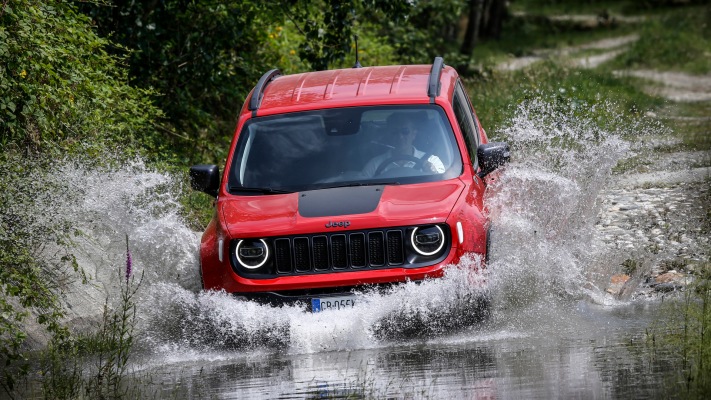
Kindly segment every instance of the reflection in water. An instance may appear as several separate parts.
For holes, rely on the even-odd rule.
[[[675,376],[670,367],[664,368],[664,356],[660,353],[652,363],[643,332],[657,308],[642,304],[611,309],[576,302],[546,314],[511,315],[494,321],[485,327],[463,331],[449,336],[414,342],[386,343],[384,348],[308,353],[269,352],[174,354],[161,360],[146,360],[145,371],[153,377],[155,385],[145,389],[153,392],[159,385],[178,397],[195,398],[310,398],[332,397],[459,398],[483,399],[504,398],[601,398],[658,397],[664,392],[662,383]],[[527,318],[532,315],[540,321],[532,331]]]

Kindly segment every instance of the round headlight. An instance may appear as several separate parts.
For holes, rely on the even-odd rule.
[[[267,261],[269,257],[269,250],[266,242],[262,239],[255,240],[254,238],[250,240],[240,240],[235,249],[235,255],[237,260],[242,267],[252,270],[257,269],[264,265]]]
[[[443,230],[439,226],[433,225],[435,226],[420,227],[413,229],[411,236],[411,242],[414,249],[420,254],[426,256],[430,256],[439,252],[443,247],[445,242]]]

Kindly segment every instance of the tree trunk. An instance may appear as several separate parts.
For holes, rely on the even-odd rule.
[[[480,27],[482,13],[484,0],[469,0],[469,17],[462,45],[460,52],[464,55],[470,56],[475,46]]]
[[[481,36],[486,38],[499,39],[504,19],[505,19],[507,14],[506,1],[504,0],[490,0],[490,1],[486,23],[481,30]]]

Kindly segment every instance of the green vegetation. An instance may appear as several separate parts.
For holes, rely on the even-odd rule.
[[[706,399],[711,391],[711,258],[703,262],[691,262],[684,268],[692,272],[692,281],[681,295],[666,302],[664,311],[648,333],[648,339],[655,353],[658,348],[677,355],[680,364],[679,379],[669,385],[670,396],[694,399]],[[702,235],[711,235],[711,206],[699,220],[699,226]],[[665,268],[679,270],[684,260],[673,261]],[[701,200],[711,205],[711,192],[706,191]],[[710,184],[711,180],[707,179],[706,184]]]
[[[125,384],[128,362],[134,342],[133,333],[136,316],[136,294],[142,282],[142,276],[137,280],[131,271],[132,265],[127,236],[126,270],[121,269],[117,281],[120,288],[120,297],[117,305],[110,304],[108,297],[104,306],[103,317],[99,330],[87,334],[79,333],[70,338],[53,337],[43,355],[41,367],[43,393],[45,397],[54,399],[97,398],[106,399],[139,398],[141,394],[137,388],[131,388]]]
[[[71,252],[72,221],[63,220],[61,216],[34,207],[48,206],[52,201],[47,197],[57,188],[36,186],[33,175],[40,165],[68,154],[101,154],[120,144],[127,155],[159,150],[160,145],[151,126],[162,114],[146,97],[150,92],[129,86],[120,61],[103,51],[110,43],[93,32],[88,17],[77,12],[70,4],[60,2],[49,4],[28,0],[3,3],[0,13],[0,132],[0,197],[4,206],[0,217],[0,362],[3,366],[0,386],[10,394],[17,385],[17,379],[27,374],[29,366],[23,346],[27,336],[27,327],[30,322],[42,326],[55,341],[62,342],[71,334],[63,322],[64,311],[59,302],[59,282],[70,273],[77,279],[85,279]],[[49,259],[40,255],[49,246],[57,247],[56,255]],[[44,155],[40,162],[26,162],[27,155],[40,153]]]
[[[100,152],[119,144],[127,151],[157,152],[161,150],[152,125],[161,118],[161,113],[148,98],[152,91],[130,86],[121,59],[109,55],[106,50],[110,44],[108,40],[97,35],[91,27],[90,19],[65,2],[49,3],[31,0],[18,0],[11,3],[4,2],[0,14],[0,90],[0,145],[3,150],[34,151],[58,155],[68,152]]]
[[[83,5],[82,9],[90,15],[102,35],[121,45],[113,52],[126,57],[131,83],[137,87],[157,90],[150,98],[167,116],[158,126],[165,146],[161,154],[162,159],[181,164],[204,162],[220,163],[223,159],[243,101],[261,75],[268,70],[277,67],[293,72],[345,64],[346,55],[351,54],[357,18],[364,20],[404,17],[411,6],[404,0],[387,2],[361,1],[351,3],[337,0],[315,2],[302,0],[219,2],[186,2],[174,0],[162,2],[123,2],[110,6],[100,2]],[[378,35],[363,35],[366,46],[378,41]]]
[[[667,104],[659,111],[662,117],[674,130],[682,138],[684,145],[688,148],[704,151],[711,150],[711,123],[711,103],[706,102]]]
[[[613,64],[616,68],[626,68],[682,71],[697,74],[705,74],[711,71],[711,21],[711,7],[707,6],[671,11],[655,18],[651,18],[640,26],[640,39],[631,46],[630,50],[621,55]]]
[[[13,397],[21,379],[33,373],[28,360],[28,326],[42,330],[50,338],[42,357],[43,395],[49,398],[105,397],[132,397],[121,382],[132,343],[135,285],[121,281],[123,297],[118,306],[106,308],[104,322],[96,332],[73,332],[65,325],[61,283],[70,280],[89,281],[72,253],[76,233],[71,223],[52,208],[52,194],[63,193],[61,184],[39,187],[37,174],[56,159],[80,157],[94,163],[111,163],[139,157],[164,170],[182,172],[193,162],[222,164],[241,104],[261,74],[274,67],[290,74],[320,68],[351,67],[355,61],[353,35],[357,35],[361,64],[428,63],[439,54],[462,72],[481,121],[492,139],[503,139],[504,129],[524,100],[543,99],[568,115],[583,116],[612,131],[621,119],[636,120],[650,112],[659,116],[690,149],[709,150],[709,103],[672,105],[645,92],[641,80],[614,75],[615,69],[636,68],[682,71],[703,75],[711,70],[711,6],[708,1],[690,1],[696,5],[681,7],[665,1],[628,1],[516,0],[499,26],[494,11],[485,14],[469,53],[464,45],[471,7],[479,2],[462,0],[392,1],[299,0],[222,2],[93,2],[17,0],[0,2],[0,205],[0,366],[0,388]],[[574,69],[555,57],[515,72],[500,71],[494,64],[513,55],[529,55],[539,48],[560,48],[631,33],[640,34],[640,39],[615,60],[592,70]],[[690,382],[708,394],[710,357],[707,330],[709,318],[707,269],[694,290],[688,292],[682,348]],[[182,201],[187,206],[186,219],[199,230],[211,217],[210,198],[185,190]],[[593,25],[548,18],[552,13],[582,13],[601,16]],[[628,23],[616,22],[610,15],[635,14],[645,11],[647,20]],[[500,0],[486,0],[487,10],[493,10]],[[98,360],[93,370],[84,364]]]
[[[524,101],[536,98],[545,98],[554,106],[568,114],[597,121],[600,127],[615,132],[620,121],[610,117],[617,116],[638,117],[648,111],[656,109],[664,104],[663,100],[647,95],[627,78],[618,78],[610,74],[602,74],[596,71],[566,68],[552,62],[544,62],[533,67],[510,73],[492,70],[467,80],[467,86],[480,119],[484,122],[489,135],[498,138],[501,130],[516,112],[516,107]]]
[[[80,273],[76,260],[70,251],[70,244],[67,239],[72,226],[57,215],[40,215],[25,211],[35,204],[40,208],[47,198],[40,193],[54,188],[38,188],[32,180],[32,175],[25,170],[20,156],[2,153],[0,157],[0,200],[3,205],[3,211],[0,215],[0,301],[0,362],[3,366],[0,382],[0,387],[11,393],[17,382],[17,378],[27,374],[29,367],[23,347],[27,334],[27,325],[31,317],[51,335],[61,341],[68,337],[69,331],[62,323],[64,312],[59,303],[57,283],[69,272]],[[49,245],[57,245],[57,258],[48,261],[38,255]]]
[[[682,300],[667,303],[664,319],[659,321],[648,334],[653,346],[658,346],[666,350],[670,349],[679,356],[681,365],[678,383],[672,385],[675,390],[681,389],[686,398],[706,398],[711,391],[711,263],[707,263],[697,266],[694,276],[695,282],[684,292]]]

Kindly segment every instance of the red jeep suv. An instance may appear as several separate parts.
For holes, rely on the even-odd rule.
[[[359,288],[442,276],[446,267],[458,263],[463,254],[476,253],[485,261],[488,247],[488,221],[483,209],[484,177],[509,159],[509,149],[506,143],[489,143],[456,71],[437,56],[432,65],[383,66],[282,75],[275,69],[263,75],[242,108],[223,174],[215,165],[196,165],[190,169],[191,187],[216,197],[214,216],[202,237],[200,249],[201,271],[204,290],[222,290],[247,298],[270,302],[305,301],[313,311],[352,305],[354,297],[349,295]]]

